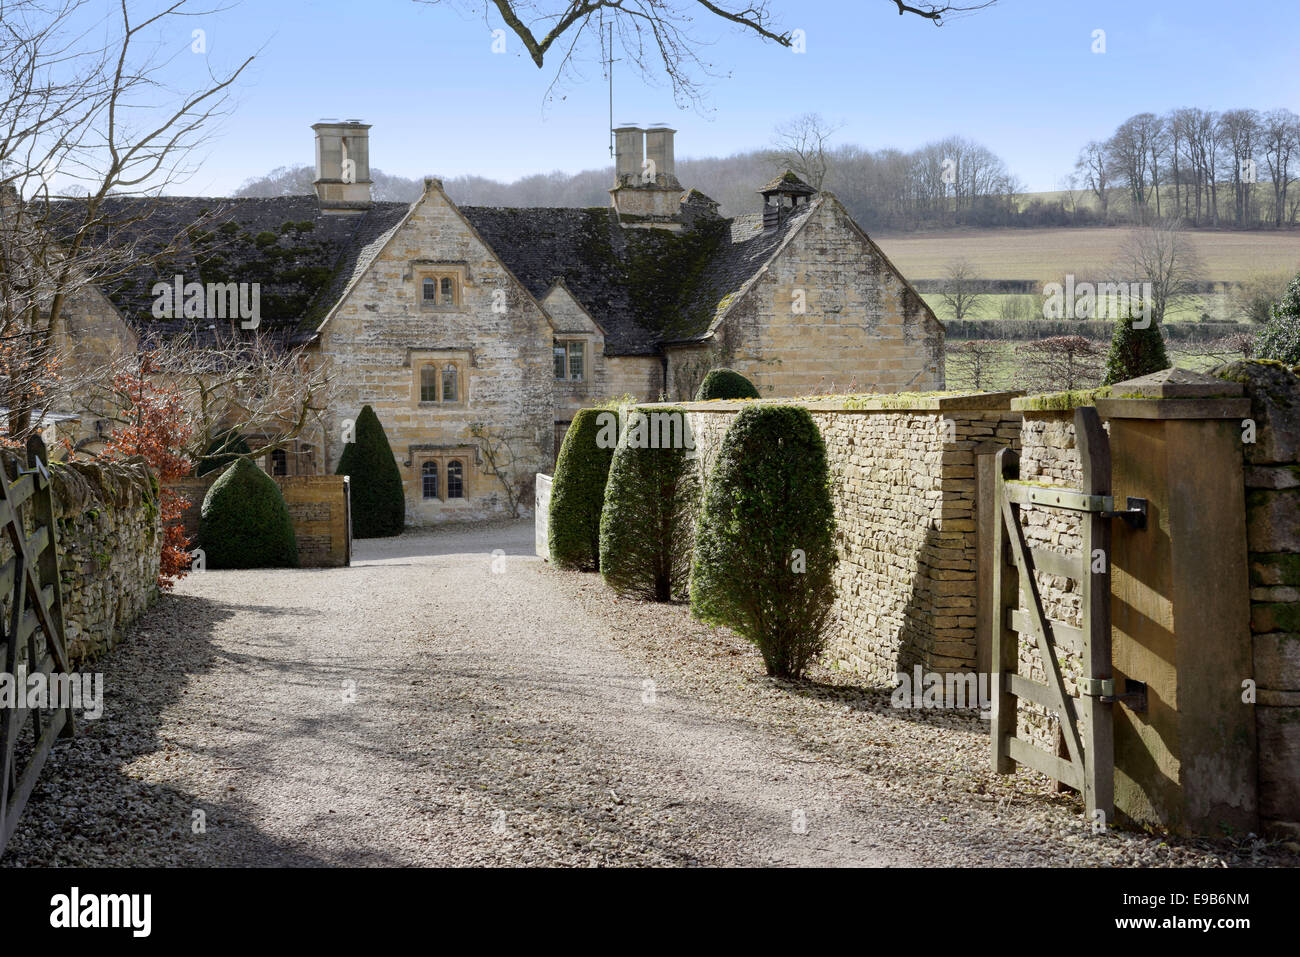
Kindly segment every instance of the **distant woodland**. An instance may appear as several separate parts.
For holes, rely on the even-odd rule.
[[[757,210],[759,200],[754,189],[788,167],[815,186],[833,191],[865,228],[909,230],[958,226],[1072,226],[1141,223],[1176,217],[1191,227],[1294,228],[1300,221],[1300,116],[1286,109],[1209,111],[1182,107],[1165,114],[1140,113],[1122,122],[1108,139],[1086,143],[1056,192],[1031,194],[1002,158],[984,144],[954,135],[911,150],[868,148],[835,142],[836,127],[815,114],[805,114],[775,128],[770,145],[727,156],[678,160],[677,178],[720,202],[727,216]],[[443,179],[447,192],[459,205],[603,207],[613,175],[611,166],[572,173],[558,171],[531,175],[507,184],[475,175]],[[235,196],[271,196],[311,193],[311,167],[282,167],[242,185]],[[375,200],[412,202],[421,191],[422,181],[372,170]]]

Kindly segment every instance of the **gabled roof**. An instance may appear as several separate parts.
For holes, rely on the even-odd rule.
[[[707,337],[722,308],[755,276],[819,204],[815,201],[800,207],[778,227],[764,232],[760,214],[725,220],[712,211],[712,201],[697,192],[682,206],[681,231],[623,227],[609,208],[530,208],[458,207],[462,217],[536,300],[541,301],[558,280],[604,331],[607,355],[653,355],[664,342],[692,341]],[[262,330],[286,342],[305,342],[371,265],[414,207],[404,203],[376,203],[362,215],[324,215],[314,195],[232,199],[188,197],[113,200],[112,218],[137,218],[113,237],[115,243],[132,243],[146,262],[165,249],[162,266],[144,266],[104,291],[143,340],[187,330],[207,333],[207,320],[157,319],[152,315],[154,284],[182,275],[186,282],[260,282]]]
[[[461,207],[462,214],[521,282],[540,300],[559,278],[574,297],[606,331],[606,355],[654,354],[662,342],[691,340],[707,335],[720,302],[754,276],[779,245],[805,220],[805,210],[787,220],[780,228],[766,233],[750,219],[732,221],[709,215],[688,216],[683,231],[623,228],[611,209]]]

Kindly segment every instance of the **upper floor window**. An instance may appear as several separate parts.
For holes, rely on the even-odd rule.
[[[438,392],[437,369],[432,365],[425,365],[420,368],[420,402],[438,402]]]
[[[450,362],[440,365],[430,362],[419,366],[419,402],[424,403],[459,403],[463,401],[463,392],[460,381],[460,362]]]
[[[556,380],[575,381],[583,381],[585,377],[585,342],[581,340],[556,340],[554,344],[554,368]]]
[[[420,282],[420,299],[422,308],[442,308],[453,307],[459,304],[460,282],[458,275],[438,273],[424,276]]]
[[[272,475],[277,476],[287,476],[288,472],[288,463],[287,452],[283,449],[276,449],[271,452]]]
[[[450,403],[459,402],[459,374],[457,365],[453,363],[447,363],[442,370],[442,401]]]

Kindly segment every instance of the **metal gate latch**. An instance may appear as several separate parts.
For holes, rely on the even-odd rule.
[[[1101,511],[1101,516],[1107,518],[1113,518],[1117,517],[1122,519],[1135,529],[1145,529],[1147,522],[1147,510],[1148,502],[1145,498],[1127,497],[1127,509],[1121,510]]]

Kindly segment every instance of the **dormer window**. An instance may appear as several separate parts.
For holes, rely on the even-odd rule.
[[[585,349],[585,340],[560,340],[556,339],[553,345],[555,379],[563,381],[580,382],[586,378]]]

